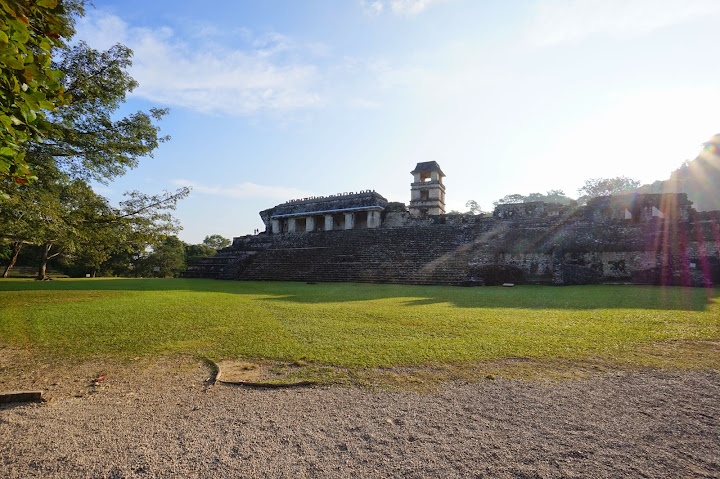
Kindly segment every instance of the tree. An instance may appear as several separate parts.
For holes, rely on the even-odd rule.
[[[185,244],[175,236],[169,236],[153,246],[153,252],[143,259],[141,269],[144,275],[148,275],[163,277],[176,276],[186,268],[185,255]]]
[[[581,195],[578,201],[584,205],[589,198],[614,195],[632,192],[637,190],[641,185],[639,181],[627,177],[621,176],[612,178],[598,178],[586,180],[584,185],[577,192]]]
[[[217,250],[221,249],[230,245],[232,241],[218,234],[214,234],[204,237],[203,244]]]
[[[128,248],[124,241],[118,244],[117,240],[126,238],[128,234],[126,224],[118,222],[107,223],[103,221],[99,221],[85,225],[83,237],[73,252],[64,256],[65,270],[70,271],[72,276],[83,276],[87,274],[94,278],[101,273],[104,265],[108,262],[113,255]]]
[[[174,210],[177,202],[189,193],[189,188],[183,188],[175,192],[166,192],[160,195],[151,196],[136,192],[126,193],[129,199],[121,202],[121,208],[109,208],[106,203],[93,211],[87,211],[83,222],[79,228],[80,238],[76,244],[73,262],[94,277],[111,258],[126,257],[131,261],[134,254],[138,258],[149,244],[156,244],[169,235],[177,233],[181,229],[169,211]],[[124,269],[134,266],[126,263]]]
[[[524,202],[543,201],[547,203],[557,203],[565,205],[573,204],[574,200],[566,196],[563,190],[559,189],[549,190],[545,194],[539,193],[531,193],[524,198]]]
[[[135,192],[127,193],[128,199],[122,202],[119,208],[110,206],[107,199],[96,194],[84,180],[72,179],[60,171],[47,168],[34,185],[20,185],[8,200],[0,202],[0,240],[12,245],[13,255],[4,273],[5,277],[14,264],[22,245],[31,244],[41,246],[37,279],[45,279],[48,260],[63,254],[75,262],[83,263],[92,275],[115,251],[142,249],[165,235],[175,233],[179,230],[179,225],[169,212],[175,208],[177,202],[189,194],[188,188],[153,196]]]
[[[149,113],[138,112],[117,120],[114,115],[129,93],[138,85],[128,74],[132,53],[127,47],[118,44],[104,52],[97,51],[80,42],[76,47],[62,49],[53,65],[65,75],[58,81],[65,94],[64,105],[46,114],[44,138],[32,137],[22,144],[25,161],[39,176],[37,189],[15,184],[8,176],[0,177],[1,188],[8,191],[8,200],[0,212],[0,237],[5,241],[19,241],[18,248],[23,244],[44,245],[37,278],[44,278],[47,261],[57,255],[64,254],[94,270],[105,261],[121,241],[127,242],[128,248],[144,250],[147,245],[157,241],[159,235],[177,232],[179,227],[168,211],[174,207],[176,201],[189,193],[187,189],[155,196],[134,192],[117,208],[111,208],[105,199],[94,194],[86,181],[92,179],[105,182],[136,166],[140,157],[149,156],[167,137],[159,137],[159,128],[153,123],[165,114],[166,110],[151,109]]]
[[[175,209],[178,201],[188,196],[191,188],[184,187],[172,192],[166,191],[158,195],[148,195],[138,191],[124,193],[128,198],[120,203],[120,207],[116,213],[116,217],[111,221],[122,221],[132,226],[132,237],[127,239],[131,244],[144,245],[155,243],[158,239],[173,233],[177,233],[181,228],[177,221],[170,212]]]
[[[468,200],[465,206],[469,209],[469,213],[475,215],[483,214],[483,212],[481,206],[474,200]]]
[[[188,263],[202,258],[211,257],[217,254],[217,250],[205,244],[196,244],[192,245],[186,244],[185,248],[186,260]]]
[[[88,185],[80,180],[76,180],[57,184],[57,203],[53,205],[51,214],[42,217],[43,223],[42,227],[35,231],[35,242],[42,246],[37,278],[39,280],[47,279],[46,270],[48,261],[64,252],[74,252],[83,239],[88,236],[84,223],[95,221],[105,213],[109,208],[103,198],[96,195]]]
[[[526,196],[518,194],[507,195],[492,203],[496,206],[502,204],[525,203],[542,201],[548,203],[556,203],[564,205],[572,205],[576,204],[575,200],[565,195],[564,191],[560,189],[548,190],[545,194],[539,192],[535,193],[531,193]]]
[[[126,72],[132,63],[132,51],[128,48],[118,44],[103,52],[92,49],[85,42],[79,42],[75,47],[63,50],[54,66],[64,73],[62,84],[71,98],[68,104],[48,114],[49,127],[44,142],[30,142],[27,146],[27,162],[36,167],[52,164],[72,178],[92,179],[103,182],[123,174],[130,168],[137,166],[139,157],[151,156],[154,150],[170,137],[159,135],[160,128],[153,121],[161,119],[168,111],[164,109],[152,109],[148,112],[139,111],[117,120],[113,119],[115,113],[127,96],[139,84]]]
[[[55,50],[63,46],[63,38],[70,38],[74,32],[73,23],[74,16],[83,12],[84,1],[32,0],[0,0],[0,175],[21,183],[26,182],[33,178],[25,157],[24,145],[29,141],[40,142],[46,134],[49,125],[45,120],[44,111],[51,111],[68,102],[69,96],[60,81],[63,72],[51,67],[51,60]]]
[[[16,263],[21,250],[24,244],[22,241],[16,241],[8,245],[1,245],[3,249],[1,257],[9,262],[5,267],[2,274],[2,278],[8,278],[10,270],[14,267]]]
[[[13,194],[0,203],[0,240],[6,243],[10,243],[12,248],[12,256],[2,276],[6,278],[10,270],[14,266],[22,247],[28,244],[44,244],[48,237],[59,235],[64,226],[62,219],[62,210],[64,206],[61,193],[66,184],[59,172],[53,171],[45,175],[34,185],[21,184],[13,188]]]
[[[496,206],[500,204],[504,204],[521,203],[523,202],[525,197],[523,195],[517,194],[511,194],[505,196],[494,202],[492,203]]]
[[[73,254],[84,246],[92,245],[97,249],[101,244],[101,233],[106,227],[109,218],[113,217],[115,211],[108,203],[106,199],[96,194],[88,184],[81,180],[73,180],[60,172],[55,171],[55,176],[48,173],[43,175],[36,185],[21,187],[8,201],[0,202],[0,219],[10,227],[0,234],[4,240],[20,244],[32,244],[40,246],[41,256],[39,261],[37,279],[46,279],[46,270],[48,261],[62,254]],[[117,241],[122,241],[122,237],[116,234],[105,242],[112,245]],[[15,262],[9,264],[8,270]]]

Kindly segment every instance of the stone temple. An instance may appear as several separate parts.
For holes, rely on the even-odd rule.
[[[373,190],[291,200],[259,213],[266,227],[260,234],[233,238],[232,245],[211,258],[205,258],[189,265],[184,277],[244,280],[382,282],[387,283],[462,285],[491,285],[505,282],[568,285],[606,282],[698,286],[720,285],[720,211],[697,212],[685,193],[659,194],[633,194],[593,198],[584,206],[539,202],[497,205],[492,215],[445,214],[444,174],[437,162],[419,162],[412,172],[409,205],[389,201]]]

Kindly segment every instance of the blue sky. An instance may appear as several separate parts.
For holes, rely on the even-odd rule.
[[[720,2],[713,0],[550,0],[497,2],[477,0],[270,0],[266,1],[97,0],[78,24],[78,37],[101,49],[120,41],[135,50],[132,74],[140,83],[122,110],[126,112],[158,106],[172,109],[160,127],[173,138],[136,169],[97,190],[116,202],[126,190],[138,189],[150,194],[188,184],[194,191],[175,211],[184,228],[179,237],[194,244],[208,235],[240,236],[263,226],[257,212],[292,198],[373,189],[392,201],[409,202],[410,172],[418,161],[437,161],[446,174],[447,209],[465,210],[465,201],[473,199],[488,211],[502,195],[562,189],[573,198],[586,179],[624,175],[648,182],[665,178],[685,160],[696,156],[701,143],[720,131],[720,63],[716,60],[720,36]]]

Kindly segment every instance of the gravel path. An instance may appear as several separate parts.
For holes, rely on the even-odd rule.
[[[720,477],[720,372],[647,372],[596,376],[590,379],[559,381],[488,380],[470,384],[452,383],[433,393],[372,391],[341,387],[268,390],[206,384],[207,370],[198,365],[189,370],[159,376],[151,370],[116,379],[111,375],[90,393],[78,398],[66,393],[45,404],[0,405],[0,476],[12,478],[39,477],[389,477]]]

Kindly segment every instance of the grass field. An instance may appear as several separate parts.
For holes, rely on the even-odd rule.
[[[357,284],[319,284],[167,279],[64,279],[47,282],[0,280],[0,347],[24,348],[49,358],[77,361],[100,356],[122,360],[135,357],[151,357],[178,353],[215,359],[234,358],[292,361],[350,369],[455,365],[519,358],[546,360],[598,361],[681,367],[718,367],[719,359],[697,344],[720,340],[720,289],[602,286],[549,287],[533,286],[472,288]]]

